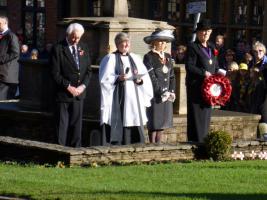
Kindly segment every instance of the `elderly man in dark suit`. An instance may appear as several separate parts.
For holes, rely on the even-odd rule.
[[[8,28],[8,18],[4,16],[0,16],[0,100],[2,100],[11,99],[15,97],[16,90],[18,82],[19,62],[18,64],[19,54],[19,44],[17,36]]]
[[[66,146],[81,147],[82,114],[83,112],[83,100],[86,95],[86,89],[89,83],[91,72],[90,62],[88,49],[86,45],[79,41],[84,33],[84,29],[82,25],[77,23],[71,23],[66,30],[66,38],[55,45],[53,47],[51,51],[51,58],[52,76],[56,84],[56,95],[57,107],[56,112],[58,144]]]

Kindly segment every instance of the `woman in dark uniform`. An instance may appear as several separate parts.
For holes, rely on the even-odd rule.
[[[206,104],[203,100],[201,92],[201,87],[204,79],[210,76],[215,73],[218,69],[218,64],[217,59],[214,54],[214,46],[208,41],[212,32],[210,21],[208,19],[204,19],[197,24],[196,34],[197,38],[196,41],[188,45],[188,52],[186,62],[186,76],[187,98],[187,133],[188,141],[203,142],[205,137],[208,133],[211,116],[211,106]]]
[[[144,41],[151,46],[151,51],[147,53],[144,57],[144,63],[149,71],[152,82],[154,93],[154,97],[152,100],[152,105],[147,109],[148,121],[147,126],[149,135],[149,139],[151,143],[160,143],[163,130],[172,127],[173,121],[173,102],[175,99],[175,79],[171,55],[165,52],[166,47],[166,43],[174,40],[174,36],[172,35],[171,31],[167,30],[157,30],[150,35],[144,38]]]

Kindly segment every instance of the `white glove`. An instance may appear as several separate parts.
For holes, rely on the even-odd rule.
[[[175,93],[170,93],[168,100],[169,101],[174,102],[176,98],[176,97]]]
[[[226,70],[222,69],[219,69],[217,73],[223,76],[227,75],[226,74]]]
[[[170,92],[166,91],[161,95],[162,102],[164,102],[168,100],[170,95]]]

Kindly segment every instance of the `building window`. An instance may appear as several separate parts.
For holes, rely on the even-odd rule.
[[[0,15],[5,15],[3,16],[7,15],[7,11],[6,13],[7,7],[7,0],[0,0]]]
[[[151,0],[151,9],[152,13],[151,16],[152,14],[151,18],[154,20],[163,20],[163,5],[161,0]]]
[[[234,3],[234,17],[233,19],[235,24],[246,24],[248,20],[248,5],[247,0],[235,0]]]
[[[97,17],[101,16],[101,0],[94,0],[93,3],[93,16]]]
[[[23,42],[27,44],[32,48],[36,48],[42,51],[45,45],[45,0],[25,0],[24,2],[24,6],[23,10],[24,10],[23,14],[24,26],[24,40]]]
[[[226,13],[227,13],[226,7],[227,5],[225,0],[218,0],[216,1],[212,1],[212,13],[213,17],[211,18],[213,23],[218,24],[226,24],[227,22],[227,17]]]
[[[242,29],[238,30],[235,30],[234,33],[234,41],[236,41],[245,40],[246,36],[246,32],[247,34],[246,30]]]
[[[169,0],[168,4],[168,8],[167,15],[168,20],[173,21],[177,21],[180,17],[180,0]]]
[[[255,25],[262,25],[263,21],[263,8],[264,4],[263,0],[254,0],[252,3],[253,7],[252,14],[252,24]]]
[[[28,7],[33,7],[34,5],[34,0],[26,0],[25,5]]]

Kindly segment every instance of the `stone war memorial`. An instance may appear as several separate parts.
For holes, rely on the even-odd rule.
[[[115,50],[114,38],[117,33],[123,31],[129,33],[131,40],[131,50],[136,53],[142,56],[149,50],[147,45],[143,42],[143,38],[149,35],[157,28],[172,30],[175,28],[165,22],[133,18],[128,17],[128,9],[127,0],[113,0],[105,1],[104,12],[104,17],[84,17],[66,18],[62,21],[58,22],[58,39],[64,37],[66,28],[69,23],[76,22],[81,23],[85,28],[85,33],[82,39],[87,43],[91,51],[93,74],[88,90],[84,105],[83,126],[83,139],[82,143],[83,147],[78,149],[62,146],[55,144],[55,126],[53,118],[53,86],[49,70],[49,65],[47,60],[20,60],[22,72],[20,86],[21,98],[17,101],[6,101],[0,102],[0,159],[7,159],[12,158],[26,161],[49,162],[55,163],[59,160],[71,165],[79,165],[88,164],[96,162],[102,163],[111,162],[139,162],[182,160],[196,159],[195,151],[199,145],[187,143],[186,132],[187,124],[186,113],[185,69],[184,65],[175,65],[176,82],[176,101],[174,104],[174,127],[165,131],[163,138],[163,144],[159,145],[146,144],[141,145],[121,146],[113,146],[111,147],[101,146],[102,142],[99,120],[100,114],[100,88],[98,80],[98,65],[102,57],[108,53]],[[234,141],[233,146],[235,150],[242,149],[243,152],[248,152],[252,149],[256,151],[261,151],[265,146],[264,142],[257,141],[257,128],[260,116],[242,113],[214,110],[212,116],[210,130],[223,130],[229,132]]]

